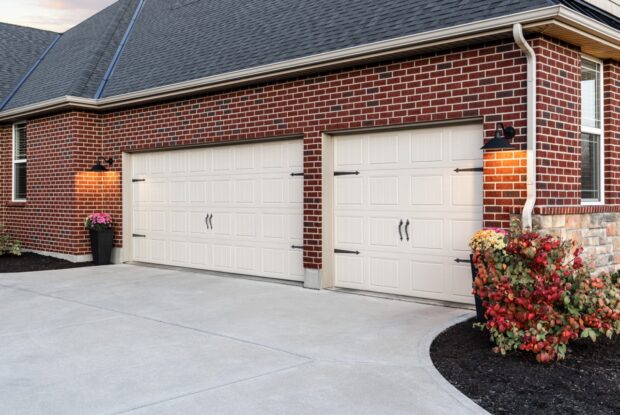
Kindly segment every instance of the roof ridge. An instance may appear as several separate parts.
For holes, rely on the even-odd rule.
[[[98,42],[91,48],[92,57],[86,66],[81,76],[77,77],[69,90],[69,95],[82,96],[89,82],[93,77],[98,66],[104,57],[106,49],[110,46],[114,39],[116,33],[124,27],[123,23],[125,15],[134,8],[130,6],[138,0],[120,0],[118,3],[125,1],[125,4],[120,6],[115,16],[109,21],[115,21],[117,24],[111,24]]]
[[[138,2],[132,17],[122,38],[119,44],[104,76],[95,94],[94,98],[97,99],[101,98],[109,80],[113,74],[117,64],[131,35],[136,22],[140,15],[146,1],[147,0],[138,0]]]
[[[12,91],[0,102],[0,111],[2,111],[11,100],[17,93],[22,86],[28,79],[41,63],[54,46],[59,40],[62,36],[62,34],[56,34],[55,38],[51,42],[43,52],[40,56],[16,85]]]

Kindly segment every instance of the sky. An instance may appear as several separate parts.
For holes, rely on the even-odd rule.
[[[103,9],[117,0],[0,0],[0,21],[3,22],[49,30],[57,32],[63,32],[79,23],[88,17]]]

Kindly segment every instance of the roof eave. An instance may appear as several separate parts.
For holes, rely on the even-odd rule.
[[[447,45],[509,35],[515,23],[521,23],[535,32],[537,23],[549,24],[558,21],[563,22],[566,26],[603,40],[611,47],[616,48],[620,58],[620,32],[563,6],[552,6],[534,10],[399,38],[286,61],[164,86],[96,100],[69,96],[1,112],[0,122],[12,121],[56,111],[68,109],[78,109],[98,111],[104,111],[203,93],[307,73],[410,54],[423,50],[443,47]]]

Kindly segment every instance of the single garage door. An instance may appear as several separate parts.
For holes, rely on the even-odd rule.
[[[471,235],[482,227],[483,201],[482,151],[483,133],[479,124],[336,137],[334,150],[335,162],[334,244],[336,249],[335,260],[336,285],[340,287],[458,302],[472,302],[470,265],[460,261],[469,259],[468,241]]]
[[[135,261],[301,281],[303,277],[303,211],[303,177],[299,175],[303,170],[303,140],[289,140],[272,142],[136,154],[132,156],[132,195],[133,257]]]

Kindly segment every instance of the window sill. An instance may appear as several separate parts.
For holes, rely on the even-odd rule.
[[[8,202],[6,206],[9,207],[25,207],[27,206],[27,202],[25,201],[10,201],[12,202]]]

